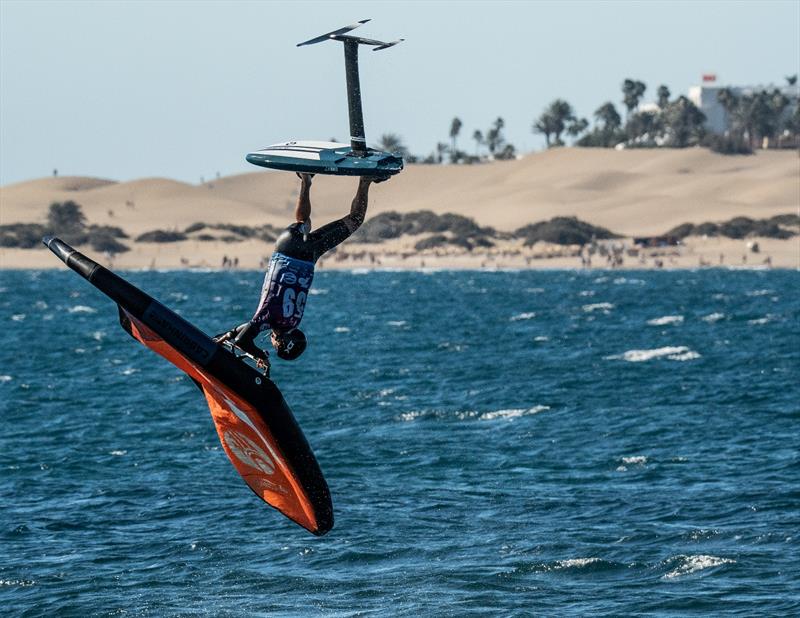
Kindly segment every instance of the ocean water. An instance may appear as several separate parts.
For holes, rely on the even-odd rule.
[[[452,616],[749,614],[800,615],[800,273],[784,271],[572,272],[319,272],[304,321],[310,348],[297,363],[274,362],[273,375],[313,446],[332,491],[337,524],[326,537],[315,538],[254,498],[226,459],[202,396],[184,375],[122,332],[113,303],[69,270],[0,273],[0,606],[3,616]],[[262,274],[255,272],[134,272],[125,276],[212,334],[248,319],[258,298]]]

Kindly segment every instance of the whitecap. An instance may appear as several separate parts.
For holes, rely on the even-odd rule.
[[[126,376],[131,375],[132,375],[139,372],[141,370],[134,368],[127,368],[123,370],[122,369],[121,374]]]
[[[774,294],[776,291],[769,289],[758,289],[760,290],[755,290],[747,292],[745,296],[752,297],[765,296],[770,294]]]
[[[328,293],[328,289],[318,288],[313,288],[309,290],[309,294],[312,295],[323,295]]]
[[[771,315],[770,317],[769,315],[764,317],[750,320],[748,320],[748,324],[753,325],[761,325],[766,324],[771,321]]]
[[[684,317],[681,315],[669,315],[656,318],[647,321],[647,324],[657,326],[675,324],[680,324],[684,321]]]
[[[48,308],[48,304],[44,301],[40,300],[38,300],[34,305],[35,308],[41,310],[45,310]]]
[[[664,579],[670,579],[694,573],[705,569],[712,568],[728,564],[734,564],[736,560],[708,555],[681,555],[670,560],[677,563],[677,567],[663,576]]]
[[[409,412],[403,413],[395,417],[399,420],[403,422],[410,422],[415,420],[425,415],[425,412],[421,411],[413,411]]]
[[[91,307],[83,305],[77,305],[70,308],[68,310],[69,313],[97,313],[97,310]]]
[[[335,333],[346,333],[350,332],[350,328],[342,326],[338,326],[333,329]]]
[[[9,382],[14,379],[13,378],[13,377],[9,375],[0,375],[0,383],[4,383]]]
[[[110,455],[115,456],[123,456],[127,454],[127,450],[113,450],[109,452]]]
[[[670,360],[679,361],[685,361],[694,360],[701,357],[701,355],[694,351],[690,350],[684,353],[669,355],[668,357]]]
[[[544,342],[549,341],[549,337],[545,336],[538,336],[534,338],[534,341],[539,342]]]
[[[666,347],[644,350],[629,350],[620,355],[614,355],[605,357],[606,360],[624,360],[630,362],[643,362],[658,358],[666,357],[672,360],[682,361],[695,359],[701,357],[698,353],[685,346],[664,346]]]
[[[554,567],[555,569],[578,568],[602,561],[601,559],[596,557],[590,557],[588,558],[578,558],[562,560],[557,561]]]
[[[13,321],[17,321],[17,322],[25,320],[26,316],[26,314],[15,314],[11,316],[11,320]]]
[[[526,409],[510,409],[485,412],[480,414],[478,418],[482,420],[511,419],[539,413],[550,409],[550,407],[545,405],[539,405]]]
[[[607,312],[614,308],[614,304],[606,302],[602,302],[600,303],[595,303],[591,304],[583,305],[582,309],[586,312],[591,312],[595,311],[600,310]]]
[[[585,297],[589,297],[593,296],[597,293],[596,292],[592,290],[584,290],[580,292],[579,291],[579,296]]]
[[[396,321],[389,321],[388,320],[387,325],[397,327],[401,327],[406,325],[408,323],[404,320],[398,320]]]
[[[700,318],[704,321],[708,323],[712,323],[716,322],[725,318],[725,315],[722,313],[715,312]]]
[[[623,457],[621,459],[624,464],[637,465],[644,465],[647,461],[647,457],[642,455],[635,456],[631,456]]]
[[[518,314],[511,317],[509,321],[515,321],[528,320],[534,318],[537,314],[534,312],[525,312]]]

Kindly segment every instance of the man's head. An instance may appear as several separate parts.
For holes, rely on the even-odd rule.
[[[304,333],[297,328],[287,332],[281,332],[273,330],[271,336],[271,341],[277,353],[278,357],[287,360],[293,360],[299,357],[307,347],[307,342]]]

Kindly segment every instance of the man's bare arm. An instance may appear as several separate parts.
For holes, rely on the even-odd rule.
[[[368,205],[368,196],[370,184],[376,180],[371,177],[361,176],[357,191],[352,202],[350,213],[341,219],[347,227],[350,234],[356,231],[361,225],[365,218]]]
[[[295,212],[295,220],[299,223],[304,223],[310,220],[311,213],[310,190],[313,175],[309,174],[298,174],[301,180],[301,185]]]

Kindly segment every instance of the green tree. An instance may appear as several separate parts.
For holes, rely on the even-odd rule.
[[[797,73],[796,75],[786,76],[785,78],[789,86],[793,86],[797,83],[798,77]]]
[[[408,149],[403,143],[402,139],[398,134],[393,133],[382,134],[378,143],[380,149],[392,153],[397,153],[404,157],[408,156]]]
[[[671,94],[669,88],[665,85],[660,85],[657,91],[657,102],[658,106],[661,110],[665,109],[669,102],[669,98]]]
[[[589,121],[585,118],[574,118],[567,128],[567,133],[571,136],[576,138],[582,133],[588,129],[589,125]]]
[[[476,144],[475,157],[479,157],[480,147],[484,142],[484,137],[481,131],[476,129],[473,134],[472,137]]]
[[[625,129],[629,142],[643,146],[652,147],[656,146],[656,137],[662,133],[662,127],[661,114],[654,111],[641,111],[633,114],[626,124]]]
[[[442,142],[438,142],[436,146],[436,159],[439,164],[443,163],[444,159],[444,155],[448,150],[448,144]]]
[[[669,145],[675,147],[684,147],[700,143],[705,133],[704,125],[706,117],[686,96],[681,96],[668,105],[664,112],[664,122]]]
[[[501,130],[504,128],[504,121],[502,117],[498,117],[486,133],[485,142],[489,151],[492,156],[502,147],[505,141]]]
[[[457,152],[457,148],[456,141],[461,129],[463,125],[462,121],[458,117],[454,117],[452,121],[449,134],[451,139],[451,152],[453,153]]]
[[[606,102],[594,112],[594,115],[597,120],[603,123],[603,130],[609,132],[616,130],[621,127],[621,118],[612,102]]]
[[[70,200],[62,203],[55,202],[50,205],[48,215],[48,229],[53,232],[64,235],[72,235],[79,234],[85,231],[86,225],[86,219],[82,211],[81,206]]]
[[[625,79],[622,88],[624,105],[626,106],[628,115],[637,107],[646,89],[646,85],[641,81],[629,79]]]

